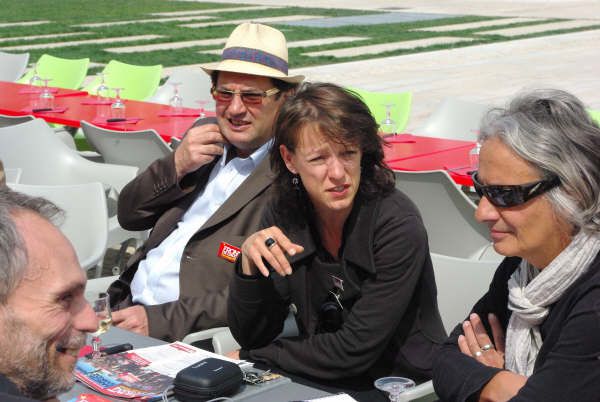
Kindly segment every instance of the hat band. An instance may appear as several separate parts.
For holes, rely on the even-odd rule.
[[[286,75],[288,74],[288,65],[287,61],[269,53],[256,49],[240,47],[231,47],[223,50],[221,60],[226,60],[230,59],[255,63],[270,67],[282,72]]]

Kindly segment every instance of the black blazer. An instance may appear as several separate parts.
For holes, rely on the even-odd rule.
[[[373,379],[387,375],[400,375],[423,381],[430,378],[433,357],[444,338],[445,334],[437,306],[435,281],[424,227],[416,207],[405,195],[396,190],[388,196],[368,201],[357,199],[345,226],[339,264],[323,264],[320,256],[322,249],[310,226],[290,229],[268,208],[263,225],[267,227],[276,224],[295,242],[305,247],[304,252],[290,258],[294,273],[287,277],[249,279],[236,274],[230,286],[229,313],[231,331],[244,350],[241,356],[279,367],[287,372],[305,375],[325,380],[356,378],[372,386]],[[344,291],[341,298],[344,309],[344,323],[336,332],[319,333],[319,309],[331,286],[331,280],[325,272],[328,266],[343,279]],[[300,332],[300,337],[272,341],[280,333],[290,302],[297,307],[296,319]]]

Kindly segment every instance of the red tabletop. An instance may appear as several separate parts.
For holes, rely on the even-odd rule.
[[[475,146],[475,142],[419,136],[408,134],[402,134],[397,136],[386,138],[385,159],[389,167],[395,170],[415,171],[438,170],[446,170],[457,184],[471,186],[472,182],[470,175],[471,170],[469,156],[469,151]]]
[[[154,129],[168,142],[172,136],[180,137],[193,123],[202,114],[200,109],[183,108],[177,111],[180,115],[176,115],[170,106],[148,102],[128,100],[124,100],[126,106],[125,111],[125,118],[140,119],[133,124],[129,122],[110,123],[106,122],[106,117],[110,117],[110,105],[87,104],[98,99],[84,91],[69,90],[61,88],[55,89],[54,109],[66,108],[63,112],[59,113],[46,112],[32,113],[32,107],[39,97],[39,93],[28,93],[32,87],[22,84],[0,81],[0,113],[11,115],[25,115],[32,114],[49,122],[76,127],[80,127],[80,121],[84,120],[105,128],[122,131],[133,131],[149,129]],[[214,116],[214,112],[206,112],[206,116]]]

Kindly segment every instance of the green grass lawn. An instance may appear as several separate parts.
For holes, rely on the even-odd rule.
[[[159,64],[166,66],[186,65],[216,61],[220,56],[197,53],[201,50],[220,48],[222,46],[194,47],[123,54],[107,52],[104,48],[227,37],[235,25],[226,21],[299,14],[331,17],[383,13],[379,10],[367,11],[289,7],[275,8],[266,10],[228,11],[227,8],[245,6],[244,4],[224,4],[205,2],[185,2],[158,0],[57,0],[28,0],[24,1],[0,0],[0,23],[23,21],[48,20],[52,23],[32,26],[0,27],[0,50],[12,52],[25,51],[6,49],[12,46],[152,34],[164,36],[155,40],[107,44],[87,44],[49,49],[40,48],[28,49],[31,61],[35,61],[43,53],[69,58],[89,57],[92,62],[103,64],[114,58],[127,63],[144,65]],[[372,25],[358,25],[330,28],[319,28],[272,24],[284,31],[288,41],[293,41],[340,36],[359,36],[369,38],[355,44],[360,45],[378,44],[439,36],[452,36],[475,39],[450,45],[442,45],[341,58],[330,56],[307,56],[305,52],[351,47],[350,43],[342,43],[289,49],[290,64],[294,67],[328,64],[335,62],[356,60],[487,43],[512,39],[496,35],[477,34],[477,29],[442,33],[411,31],[415,28],[486,20],[492,17],[463,16],[429,21]],[[136,23],[103,27],[78,27],[76,24],[113,21],[136,20],[156,18],[149,13],[191,10],[197,11],[222,7],[222,12],[211,14],[218,21],[225,21],[224,25],[201,28],[189,28],[180,26],[190,22],[173,21],[157,23]],[[63,38],[27,40],[9,39],[34,35],[47,35],[74,32],[83,32],[88,34]],[[531,22],[511,25],[515,26],[533,24]],[[90,68],[90,75],[100,68]]]

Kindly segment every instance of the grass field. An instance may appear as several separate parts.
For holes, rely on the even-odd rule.
[[[129,53],[114,53],[105,49],[116,46],[132,46],[227,37],[235,25],[227,22],[242,19],[250,20],[267,17],[300,15],[330,17],[340,17],[384,13],[380,10],[368,11],[290,7],[238,11],[229,9],[247,6],[243,4],[224,4],[205,2],[190,2],[155,0],[96,0],[28,0],[24,1],[0,0],[0,50],[11,52],[29,51],[33,62],[43,53],[69,58],[89,57],[94,63],[104,64],[113,59],[140,65],[160,64],[170,66],[204,63],[218,60],[219,55],[198,53],[203,50],[220,49],[223,44]],[[469,16],[451,17],[442,19],[424,21],[370,25],[353,25],[333,28],[295,26],[279,23],[270,24],[284,31],[289,42],[303,40],[344,36],[365,37],[355,45],[368,45],[444,36],[451,36],[473,40],[460,42],[450,45],[439,45],[369,54],[357,54],[350,57],[318,56],[308,56],[307,52],[351,47],[350,43],[343,43],[289,48],[290,66],[299,67],[441,49],[456,46],[467,46],[513,39],[497,35],[478,34],[478,29],[447,32],[433,32],[413,31],[417,28],[487,20],[491,17]],[[196,11],[222,9],[217,12],[210,12],[211,22],[223,22],[219,25],[200,28],[183,27],[187,22],[177,21],[155,22],[138,22],[142,20],[165,18],[151,13],[186,11]],[[130,37],[136,35],[160,35],[161,38],[105,44],[85,44],[47,48],[43,44],[70,41]],[[131,23],[99,27],[83,27],[78,24],[107,22],[132,21]],[[50,23],[26,26],[3,26],[2,24],[24,21],[46,21]],[[532,21],[508,26],[519,26],[548,22],[548,20]],[[33,35],[45,35],[49,37],[32,39]],[[93,73],[102,67],[96,67],[89,70]],[[76,34],[71,36],[60,37],[63,34]],[[499,27],[507,27],[499,22]]]

